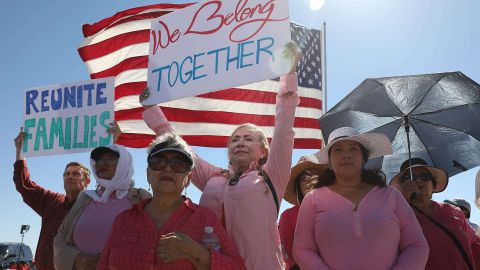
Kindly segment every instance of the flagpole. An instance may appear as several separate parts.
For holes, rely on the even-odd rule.
[[[320,45],[321,47],[321,57],[322,62],[321,66],[322,70],[321,69],[322,79],[322,115],[326,114],[327,108],[327,71],[326,66],[327,62],[326,53],[326,23],[324,22],[323,21],[322,40]]]

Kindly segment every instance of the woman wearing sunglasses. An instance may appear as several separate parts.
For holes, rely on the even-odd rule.
[[[468,269],[480,269],[478,262],[480,258],[480,239],[469,225],[462,212],[457,208],[445,203],[432,201],[432,194],[444,191],[448,183],[448,175],[444,170],[430,166],[422,159],[418,158],[412,158],[409,163],[408,159],[401,165],[400,172],[391,180],[390,184],[400,190],[405,198],[409,201],[421,226],[428,243],[430,250],[427,264],[425,269],[449,269],[453,270]]]
[[[189,146],[180,137],[170,134],[165,134],[153,141],[149,147],[147,174],[147,179],[153,190],[153,197],[137,204],[132,208],[120,214],[116,219],[99,263],[98,269],[244,269],[243,261],[239,255],[233,243],[228,238],[220,222],[212,211],[207,208],[194,204],[189,198],[182,196],[182,192],[189,184],[192,176],[193,162],[193,155]],[[217,249],[207,248],[201,244],[206,227],[211,227],[218,240]]]

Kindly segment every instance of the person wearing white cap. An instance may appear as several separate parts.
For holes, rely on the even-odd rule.
[[[463,213],[458,208],[446,203],[432,201],[432,194],[441,192],[445,190],[448,184],[448,175],[444,170],[428,165],[426,161],[420,158],[413,158],[404,162],[400,168],[400,172],[392,178],[390,185],[399,189],[403,195],[410,203],[421,226],[430,248],[429,258],[425,269],[431,270],[442,269],[456,270],[465,269],[479,269],[480,252],[480,239],[475,233],[468,223]]]
[[[54,261],[55,269],[60,270],[83,269],[96,269],[100,254],[103,249],[112,225],[117,215],[124,210],[128,209],[141,200],[152,197],[145,189],[134,188],[133,173],[133,160],[131,155],[125,147],[115,144],[107,146],[101,146],[94,149],[90,155],[90,160],[92,171],[97,183],[97,190],[85,190],[79,196],[75,204],[65,218],[60,226],[57,234],[54,239]]]
[[[428,246],[420,226],[407,202],[396,189],[386,186],[385,175],[379,171],[364,169],[367,159],[392,154],[390,141],[385,135],[376,133],[359,134],[356,129],[349,127],[335,129],[330,135],[327,145],[316,154],[306,158],[311,161],[322,164],[328,163],[329,167],[319,178],[311,184],[312,190],[307,194],[302,202],[297,223],[293,248],[293,255],[302,270],[321,269],[424,269],[428,257]]]

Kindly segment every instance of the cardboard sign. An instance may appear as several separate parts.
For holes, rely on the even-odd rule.
[[[288,72],[290,68],[290,60],[283,57],[284,46],[290,41],[290,30],[287,0],[250,0],[220,1],[208,0],[160,17],[152,21],[150,40],[148,71],[148,86],[150,90],[150,98],[143,103],[151,105],[200,94],[273,78]]]
[[[36,156],[83,152],[88,151],[96,147],[112,144],[112,136],[105,131],[114,119],[114,77],[109,77],[95,80],[28,88],[25,93],[24,122],[24,131],[26,135],[22,151],[24,156]]]

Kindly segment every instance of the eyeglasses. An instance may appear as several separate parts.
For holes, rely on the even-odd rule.
[[[424,172],[424,173],[417,174],[413,174],[413,179],[411,180],[419,180],[423,182],[426,182],[434,180],[434,177],[429,173]],[[410,173],[408,172],[406,172],[403,177],[402,180],[402,182],[409,180],[410,180]]]
[[[177,159],[173,159],[169,160],[164,158],[155,157],[155,156],[148,159],[148,166],[153,170],[158,171],[163,170],[169,165],[174,172],[179,173],[184,173],[190,170],[191,166],[187,163],[184,161]]]
[[[115,165],[117,164],[119,159],[118,158],[106,157],[102,157],[104,158],[100,158],[96,161],[96,165]]]

